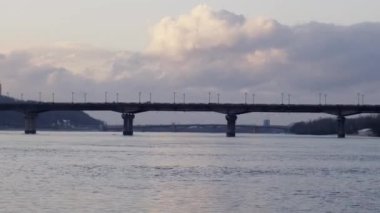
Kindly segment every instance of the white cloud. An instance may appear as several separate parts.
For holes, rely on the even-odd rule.
[[[257,50],[247,54],[246,58],[248,62],[252,67],[252,68],[263,67],[271,64],[280,63],[286,63],[287,55],[287,54],[284,50],[278,49],[270,49],[268,50]]]
[[[187,53],[202,50],[217,48],[230,48],[236,46],[236,44],[245,40],[258,39],[267,36],[276,31],[279,25],[276,21],[260,18],[252,20],[246,20],[244,16],[231,13],[227,11],[214,11],[206,5],[199,5],[188,14],[183,15],[177,18],[168,17],[164,18],[153,28],[152,35],[152,39],[147,49],[147,53],[166,56],[173,58],[181,58]]]
[[[264,95],[263,101],[273,100],[282,92],[288,92],[300,97],[299,102],[309,101],[310,92],[317,94],[321,91],[349,97],[350,92],[354,97],[357,92],[379,92],[380,73],[378,69],[380,65],[380,23],[365,23],[349,26],[341,26],[319,23],[309,23],[296,26],[285,26],[274,20],[262,18],[251,19],[226,11],[215,11],[204,4],[196,7],[188,13],[177,17],[165,17],[152,28],[151,40],[143,52],[115,52],[84,45],[68,43],[59,43],[53,46],[36,48],[0,55],[0,77],[3,84],[18,92],[28,90],[28,86],[40,91],[46,88],[50,90],[79,91],[87,90],[101,94],[105,91],[124,91],[134,94],[141,91],[169,94],[173,91],[190,91],[196,95],[205,94],[209,91],[222,92],[226,100],[242,100],[236,95],[242,91],[251,91]],[[170,94],[166,100],[171,99]]]

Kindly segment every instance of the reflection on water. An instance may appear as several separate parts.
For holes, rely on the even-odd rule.
[[[17,132],[0,132],[0,207],[3,212],[380,212],[380,143],[379,139],[363,138],[350,138],[343,140],[332,137],[324,137],[277,135],[240,135],[236,138],[225,138],[220,134],[200,134],[140,133],[133,137],[123,137],[116,133],[70,133],[42,132],[35,136],[26,136]]]

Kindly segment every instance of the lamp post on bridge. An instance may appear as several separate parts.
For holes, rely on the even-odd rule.
[[[247,104],[247,92],[244,93],[245,100],[245,104]]]
[[[186,95],[187,94],[183,93],[183,104],[187,103],[186,102]]]
[[[221,94],[217,93],[217,102],[219,105],[220,101],[220,95]]]
[[[363,93],[361,97],[362,97],[362,105],[364,105],[364,101],[365,95]]]
[[[52,103],[56,102],[55,101],[55,94],[56,93],[52,92]]]
[[[284,93],[281,93],[281,103],[283,106],[284,102]]]
[[[209,97],[208,103],[210,104],[211,102],[211,92],[208,93]]]
[[[72,103],[74,103],[74,92],[71,93],[72,97]]]
[[[141,102],[141,92],[138,92],[138,101],[140,105]]]
[[[290,105],[291,95],[292,94],[288,94],[288,105]]]
[[[253,92],[252,97],[252,104],[255,104],[255,94]]]
[[[327,94],[324,94],[324,97],[325,105],[327,105]]]
[[[116,96],[116,103],[119,103],[119,93],[117,91]]]
[[[357,105],[360,105],[360,100],[361,94],[359,93],[357,93]]]
[[[176,92],[173,92],[173,102],[175,105],[176,101]]]

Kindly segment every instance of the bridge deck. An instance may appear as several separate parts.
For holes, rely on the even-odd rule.
[[[36,134],[36,120],[38,113],[50,111],[113,111],[121,113],[124,121],[123,130],[123,135],[133,135],[133,124],[134,114],[150,111],[171,111],[214,112],[226,114],[227,126],[226,133],[227,137],[234,137],[237,117],[237,115],[246,113],[257,112],[290,113],[325,113],[332,114],[337,116],[337,131],[338,137],[345,138],[345,116],[353,115],[363,113],[380,113],[380,105],[314,105],[292,104],[221,104],[211,103],[207,104],[201,103],[190,103],[186,104],[182,103],[71,103],[18,102],[14,103],[4,103],[0,104],[0,111],[17,111],[25,114],[25,134]]]
[[[186,104],[176,103],[46,103],[24,102],[22,103],[4,103],[0,104],[0,111],[36,112],[37,113],[49,111],[113,111],[123,113],[138,113],[150,111],[160,111],[209,112],[216,112],[226,114],[241,114],[255,112],[291,113],[325,113],[345,116],[363,113],[380,113],[380,105],[323,105],[289,104],[218,104],[212,103],[208,104],[200,103],[190,103]]]

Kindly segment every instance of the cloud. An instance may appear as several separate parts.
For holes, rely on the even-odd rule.
[[[243,15],[237,15],[227,11],[214,11],[206,5],[199,5],[188,14],[183,15],[177,18],[167,17],[162,19],[153,29],[151,41],[147,49],[148,53],[158,54],[170,57],[179,57],[190,52],[202,50],[223,48],[225,49],[232,48],[240,42],[246,42],[260,39],[271,34],[277,29],[278,23],[272,20],[268,20],[261,18],[251,20],[247,20]]]
[[[236,95],[244,91],[261,93],[264,101],[273,100],[282,92],[288,92],[300,97],[309,97],[311,93],[324,92],[348,97],[359,92],[380,93],[378,86],[380,79],[380,51],[380,23],[364,23],[348,26],[340,26],[315,22],[294,26],[284,25],[275,20],[263,18],[249,18],[227,11],[216,11],[205,5],[199,5],[186,14],[176,17],[164,17],[151,29],[151,38],[146,49],[140,52],[118,51],[105,50],[87,45],[75,44],[64,42],[49,46],[30,49],[0,55],[0,79],[5,84],[12,85],[10,89],[17,91],[27,90],[28,87],[63,91],[82,90],[93,91],[101,95],[104,91],[124,91],[135,94],[139,91],[162,93],[170,100],[172,91],[192,92],[197,96],[213,91],[225,94],[226,100],[242,100]],[[306,98],[299,98],[300,103],[310,101]]]

